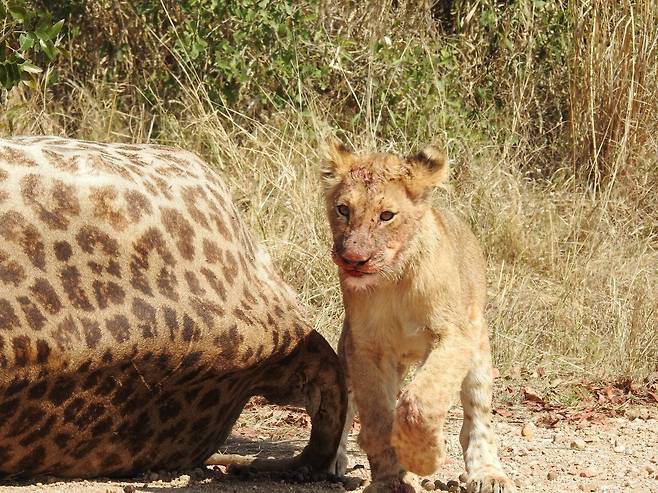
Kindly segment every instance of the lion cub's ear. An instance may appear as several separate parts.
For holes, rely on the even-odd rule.
[[[326,189],[331,188],[339,183],[342,179],[350,170],[354,155],[343,143],[334,139],[328,139],[322,147],[323,160],[320,171],[322,179]]]
[[[414,199],[415,198],[422,197],[433,188],[443,185],[448,180],[449,174],[449,165],[447,156],[442,150],[434,146],[428,146],[420,152],[407,158],[410,173],[406,180],[407,188]]]

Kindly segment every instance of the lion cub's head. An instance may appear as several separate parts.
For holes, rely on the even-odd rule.
[[[433,147],[429,147],[414,156],[403,158],[390,154],[371,154],[359,155],[351,152],[342,144],[331,142],[327,144],[325,162],[322,171],[328,215],[334,242],[332,253],[333,261],[338,265],[343,286],[350,289],[361,289],[374,286],[383,279],[394,279],[403,272],[407,260],[415,251],[415,237],[421,226],[421,221],[430,208],[428,191],[447,180],[449,170],[447,160],[443,152]]]

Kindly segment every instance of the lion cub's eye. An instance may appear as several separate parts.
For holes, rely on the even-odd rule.
[[[380,220],[384,221],[386,222],[392,220],[395,216],[397,214],[391,211],[385,211],[380,214]]]
[[[337,206],[337,210],[339,214],[345,217],[348,217],[349,215],[349,208],[345,205],[342,204]]]

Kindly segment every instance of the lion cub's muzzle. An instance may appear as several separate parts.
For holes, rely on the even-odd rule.
[[[378,270],[371,263],[372,256],[361,251],[357,250],[344,249],[339,253],[335,247],[332,253],[332,259],[339,267],[343,273],[349,276],[358,277],[375,274]]]

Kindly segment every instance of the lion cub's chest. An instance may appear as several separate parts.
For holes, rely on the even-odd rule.
[[[435,338],[434,332],[430,330],[432,317],[430,308],[425,306],[417,300],[406,299],[399,296],[379,296],[375,293],[370,293],[367,299],[362,299],[360,304],[351,308],[348,315],[352,336],[357,345],[364,345],[371,349],[375,349],[384,354],[392,355],[398,361],[410,364],[424,359],[433,343]]]

